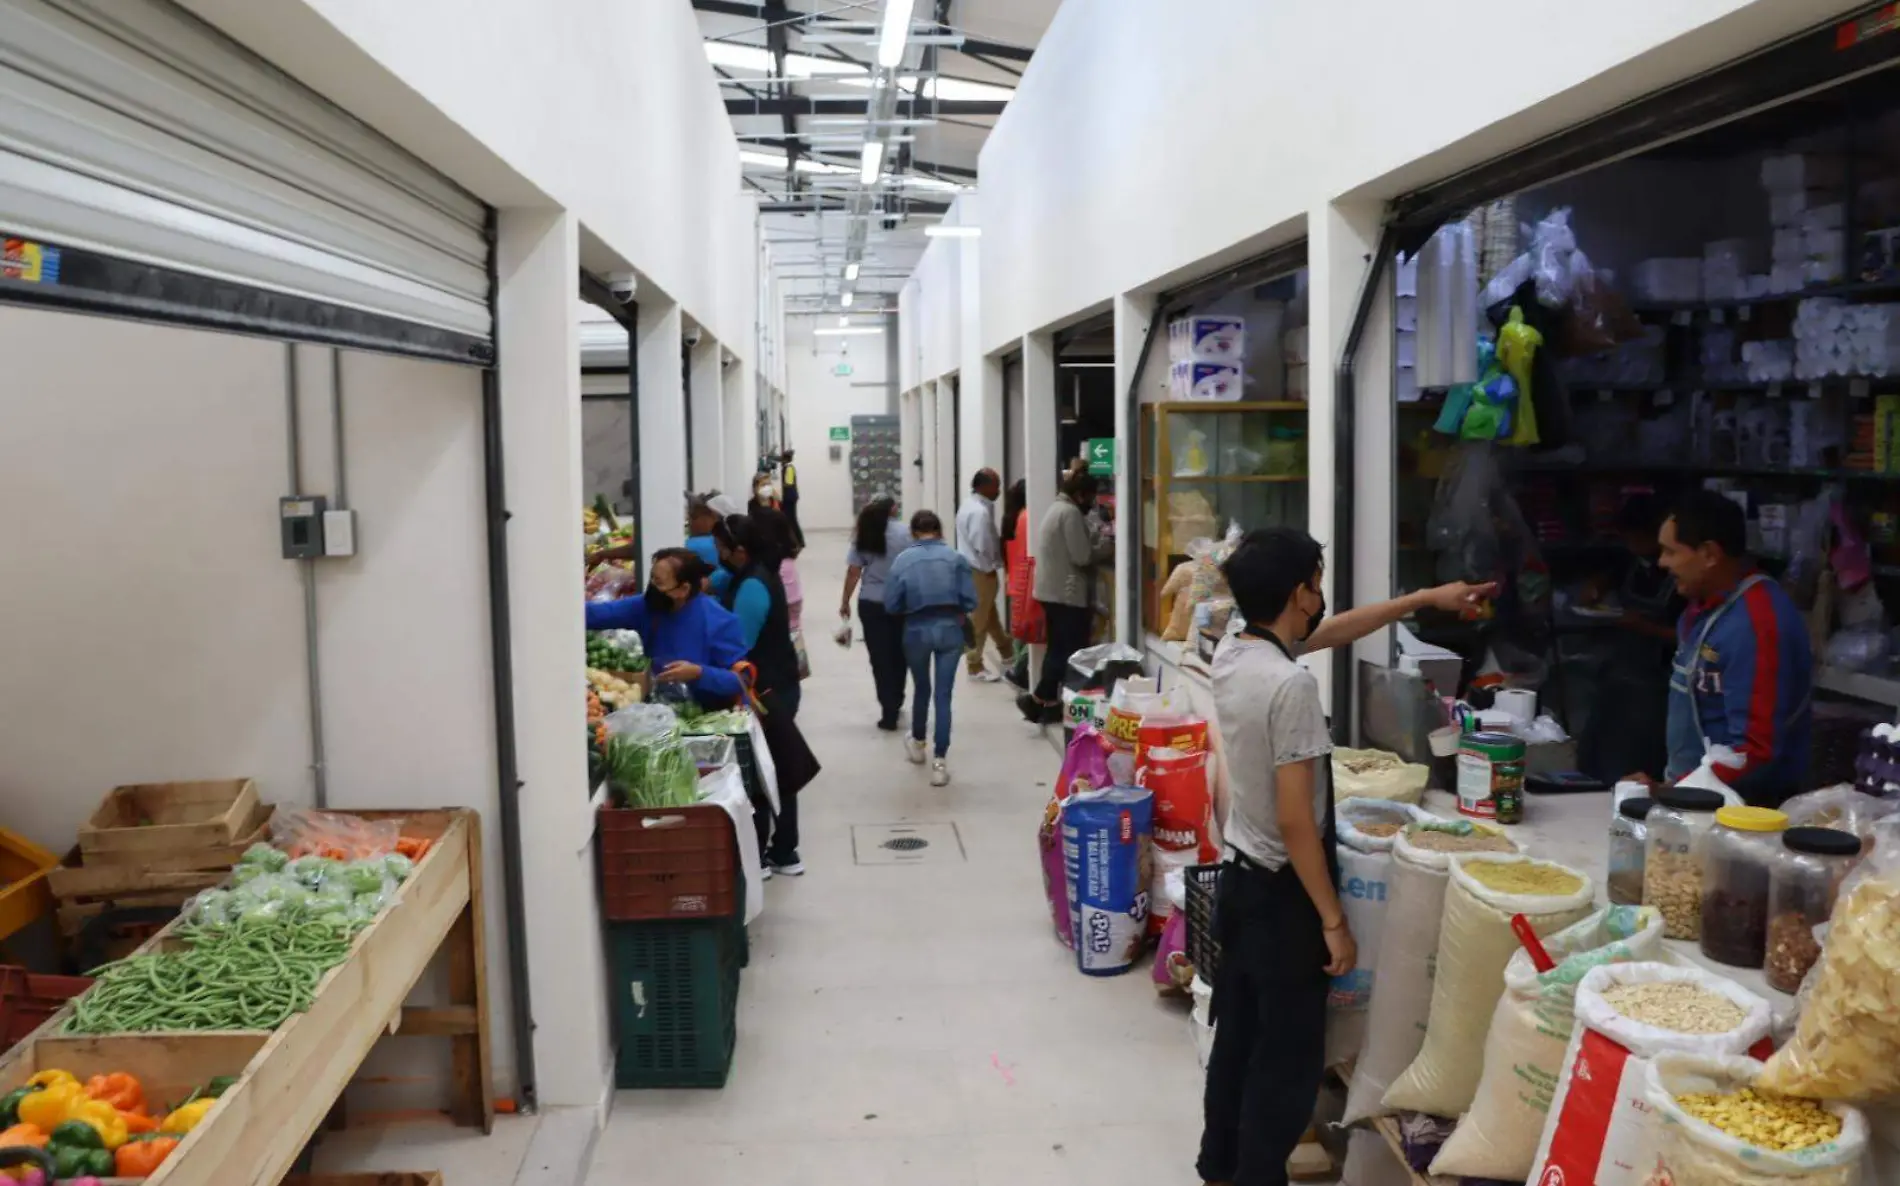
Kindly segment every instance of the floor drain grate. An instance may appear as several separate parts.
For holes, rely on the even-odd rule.
[[[955,824],[948,822],[853,825],[852,832],[854,862],[860,865],[888,865],[935,864],[964,861],[966,857],[961,837]]]

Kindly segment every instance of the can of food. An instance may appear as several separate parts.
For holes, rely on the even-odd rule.
[[[1478,732],[1465,735],[1461,741],[1457,758],[1456,787],[1459,811],[1464,815],[1512,823],[1522,820],[1522,799],[1526,743],[1513,734],[1497,732]]]

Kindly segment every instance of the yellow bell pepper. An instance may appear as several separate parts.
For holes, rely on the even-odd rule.
[[[159,1131],[166,1134],[182,1135],[188,1133],[200,1123],[208,1112],[219,1102],[216,1098],[203,1098],[181,1106],[169,1113],[161,1124]]]
[[[41,1089],[23,1098],[17,1108],[17,1120],[49,1133],[61,1123],[71,1118],[74,1106],[88,1100],[79,1082],[68,1075],[64,1080],[50,1080]]]
[[[80,1121],[89,1125],[99,1133],[102,1143],[107,1150],[115,1150],[127,1140],[129,1133],[127,1121],[114,1106],[102,1100],[84,1097],[72,1106],[68,1119]]]
[[[36,1073],[27,1080],[27,1086],[44,1087],[50,1087],[60,1083],[78,1083],[77,1077],[66,1071],[58,1069],[48,1069]]]

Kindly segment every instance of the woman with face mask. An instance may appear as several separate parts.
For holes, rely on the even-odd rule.
[[[732,667],[746,658],[748,650],[738,616],[701,591],[712,569],[699,555],[685,548],[668,548],[655,553],[651,563],[649,585],[641,596],[589,604],[585,609],[587,630],[632,629],[640,635],[657,684],[682,684],[700,704],[709,707],[731,706],[743,689]]]

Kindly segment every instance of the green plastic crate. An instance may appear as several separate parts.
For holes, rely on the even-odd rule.
[[[619,1044],[616,1062],[616,1085],[621,1088],[719,1088],[725,1085],[736,1040],[736,1009],[740,979],[740,931],[729,919],[701,921],[673,920],[608,924],[609,956]]]

